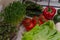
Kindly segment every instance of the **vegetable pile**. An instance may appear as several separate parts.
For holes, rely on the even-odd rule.
[[[57,15],[56,13],[56,9],[54,7],[50,6],[47,6],[44,10],[43,7],[35,3],[28,1],[26,3],[27,6],[26,11],[27,11],[26,14],[28,16],[32,16],[32,19],[28,18],[24,19],[22,23],[25,28],[28,32],[24,33],[22,40],[60,40],[60,9],[57,10]],[[56,14],[56,15],[55,16],[55,14]],[[53,21],[52,22],[52,20],[53,20]],[[55,25],[56,25],[56,26],[55,27]]]
[[[40,26],[38,24],[30,31],[25,33],[22,39],[23,40],[60,40],[60,32],[59,32],[56,30],[54,22],[50,20],[51,21],[49,21],[45,23]]]
[[[46,22],[47,21],[49,21],[42,15],[44,14],[40,14],[37,18],[37,16],[35,16],[31,19],[29,18],[25,18],[22,23],[24,27],[25,27],[27,31],[29,31],[33,28],[34,28],[36,24],[39,24],[40,25]]]
[[[60,40],[60,32],[56,30],[56,28],[54,23],[55,21],[55,23],[60,22],[60,9],[58,9],[57,14],[58,15],[54,15],[56,14],[56,9],[55,8],[50,6],[45,8],[44,10],[42,6],[30,1],[26,1],[24,5],[24,3],[20,3],[19,1],[11,3],[7,6],[7,8],[6,6],[2,12],[0,12],[1,14],[0,13],[0,18],[1,20],[3,18],[2,22],[0,19],[0,22],[0,40],[11,40],[12,37],[13,36],[16,35],[17,31],[18,31],[18,27],[16,26],[20,26],[18,24],[22,22],[23,26],[25,27],[26,31],[29,31],[25,33],[24,34],[22,40]],[[25,18],[25,16],[33,17],[31,18],[33,19],[29,18]],[[52,21],[53,19],[54,21],[54,22]],[[12,35],[12,36],[11,36],[11,35]]]
[[[1,13],[0,11],[1,15],[0,13],[0,18],[4,17],[3,18],[2,22],[1,20],[0,23],[0,40],[12,40],[13,37],[17,34],[18,28],[17,26],[20,26],[17,24],[21,23],[25,16],[26,11],[26,7],[25,4],[23,4],[18,1],[17,2],[9,3],[11,4],[4,8],[4,9]]]

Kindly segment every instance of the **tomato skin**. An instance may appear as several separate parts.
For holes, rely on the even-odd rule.
[[[48,9],[48,7],[45,8],[43,12],[43,14],[46,18],[50,20],[51,18],[52,20],[56,12],[56,9],[55,8],[50,6]],[[48,10],[49,8],[53,11],[52,12],[48,12]]]
[[[31,22],[31,19],[29,18],[25,18],[22,22],[23,26],[24,25]]]
[[[30,18],[26,18],[23,20],[27,23],[31,22],[31,19]]]
[[[36,24],[33,23],[32,20],[33,19],[27,18],[25,19],[24,19],[22,23],[26,30],[26,31],[30,31]]]
[[[40,14],[39,17],[38,21],[39,19],[39,23],[40,25],[47,21],[48,21],[43,14]]]
[[[37,16],[34,16],[32,19],[33,24],[36,25],[37,23],[37,19],[38,21]]]
[[[35,26],[33,25],[35,24],[31,23],[30,24],[25,26],[26,30],[29,31]]]
[[[31,19],[29,18],[24,19],[23,22],[23,26],[25,27],[26,31],[30,31],[33,27],[35,27],[36,24],[39,24],[40,25],[47,21],[47,20],[42,13],[41,15],[40,13],[39,17],[35,16]]]
[[[43,21],[39,19],[39,25],[43,24],[44,22]]]
[[[35,26],[36,25],[37,21],[34,19],[33,18],[32,22]]]

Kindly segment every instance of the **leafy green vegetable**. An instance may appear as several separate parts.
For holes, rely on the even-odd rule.
[[[30,1],[27,1],[25,2],[26,6],[26,12],[27,10],[26,15],[32,17],[36,15],[37,16],[42,13],[43,6],[42,8],[42,6]]]
[[[4,9],[1,14],[1,12],[0,11],[1,15],[0,13],[0,19],[3,17],[4,17],[3,21],[0,20],[0,40],[11,40],[11,38],[17,34],[18,29],[17,25],[23,20],[25,16],[26,10],[25,4],[23,4],[18,1],[16,2],[10,3],[10,5],[9,5],[5,8]]]
[[[49,21],[41,25],[42,26],[37,25],[30,31],[25,33],[22,39],[23,40],[60,40],[60,33],[56,30],[55,25],[53,21],[49,20]]]
[[[0,25],[0,40],[8,40],[9,39],[10,40],[11,36],[14,36],[12,35],[11,34],[11,33],[15,33],[16,34],[18,30],[19,29],[15,28],[17,27],[4,22],[3,21]]]
[[[35,9],[40,11],[41,12],[43,8],[42,6],[30,1],[26,1],[25,3],[27,7],[26,9],[28,9],[26,10],[30,9],[34,10]]]
[[[21,3],[19,1],[17,2],[10,3],[10,5],[9,5],[5,8],[3,14],[4,12],[4,21],[11,24],[16,25],[22,21],[25,16],[26,11],[26,7],[25,4]]]

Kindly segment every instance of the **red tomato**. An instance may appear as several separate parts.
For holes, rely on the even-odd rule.
[[[43,14],[41,14],[39,18],[41,20],[44,22],[48,21],[47,20]]]
[[[31,21],[31,19],[29,18],[25,18],[22,23],[23,24],[30,23]]]
[[[41,19],[37,20],[39,21],[39,25],[43,24],[44,23]]]
[[[30,18],[29,18],[27,18],[23,20],[27,23],[32,21],[31,20]]]
[[[24,19],[22,23],[23,23],[23,25],[26,29],[27,31],[31,30],[34,26],[34,22],[33,24],[32,19],[31,19],[28,18]]]
[[[31,22],[27,24],[26,23],[25,27],[27,31],[30,31],[34,26],[35,25]]]
[[[37,20],[37,16],[35,16],[32,18],[32,22],[35,26],[36,25],[38,18]]]
[[[43,14],[40,14],[39,17],[39,23],[40,25],[47,21],[48,21]]]

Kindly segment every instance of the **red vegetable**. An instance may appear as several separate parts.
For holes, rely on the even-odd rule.
[[[30,31],[34,26],[35,25],[31,22],[27,24],[26,23],[25,27],[27,31]]]
[[[32,21],[33,20],[29,18],[25,18],[27,19],[24,19],[22,23],[24,27],[25,27],[27,31],[31,30],[34,26],[34,25]]]
[[[51,7],[46,7],[43,12],[44,16],[48,19],[53,19],[54,16],[56,12],[56,9],[55,8],[50,6]]]
[[[37,24],[41,25],[42,24],[48,20],[43,16],[45,15],[42,14],[40,15],[38,16],[40,17],[34,16],[32,19],[28,18],[24,19],[23,22],[22,22],[27,31],[29,31]]]
[[[36,25],[38,18],[37,16],[34,16],[32,19],[33,24]]]
[[[47,21],[48,21],[43,14],[40,14],[39,17],[39,23],[40,25]]]
[[[39,21],[39,25],[43,24],[43,21],[39,19],[38,23]]]
[[[29,23],[27,22],[31,22],[31,19],[29,18],[26,18],[22,21]]]

